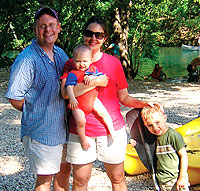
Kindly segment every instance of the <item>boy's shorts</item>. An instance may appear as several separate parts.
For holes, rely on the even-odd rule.
[[[162,184],[161,182],[159,185],[161,189],[161,191],[177,191],[176,186],[177,186],[176,182],[177,184],[177,178],[173,179],[167,182]],[[180,191],[189,191],[189,186],[187,187],[185,188],[181,188]],[[188,184],[189,185],[189,182]]]
[[[119,164],[123,162],[125,158],[125,154],[127,145],[127,137],[125,127],[123,127],[123,128],[117,131],[116,132],[114,140],[112,140],[110,135],[106,136],[92,137],[87,137],[87,139],[90,145],[90,147],[87,151],[82,149],[79,136],[74,134],[69,134],[69,140],[67,144],[67,162],[71,163],[72,164],[87,164],[92,162],[96,160],[97,159],[105,163],[112,164]]]
[[[62,155],[65,154],[66,156],[66,148],[67,150],[66,144],[62,144],[55,146],[48,146],[40,143],[36,141],[28,136],[24,136],[22,140],[25,148],[26,154],[27,158],[28,157],[30,165],[30,167],[34,174],[41,175],[46,175],[55,174],[59,172],[60,171],[60,167],[62,160]]]

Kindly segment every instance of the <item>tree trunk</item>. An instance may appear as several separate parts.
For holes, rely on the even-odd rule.
[[[128,32],[129,28],[128,23],[130,14],[130,10],[132,5],[131,2],[129,2],[127,10],[122,9],[120,8],[116,8],[115,11],[115,19],[113,23],[114,33],[115,34],[119,35],[120,39],[119,45],[121,58],[121,62],[126,76],[128,78],[133,78],[133,69],[128,56]]]

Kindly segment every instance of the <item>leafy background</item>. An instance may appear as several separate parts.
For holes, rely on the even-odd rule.
[[[11,65],[17,54],[29,44],[34,36],[32,27],[34,15],[36,10],[43,6],[48,6],[56,10],[58,13],[62,27],[62,30],[57,41],[57,45],[64,49],[71,58],[73,48],[82,41],[82,28],[87,19],[94,15],[101,15],[107,21],[109,28],[110,38],[105,47],[110,43],[115,33],[119,34],[120,38],[120,44],[121,60],[127,77],[134,78],[139,68],[141,59],[147,59],[156,61],[158,54],[158,48],[164,46],[180,46],[183,44],[197,45],[197,40],[200,34],[199,0],[133,0],[135,1],[125,0],[122,1],[114,0],[34,0],[1,0],[0,5],[0,66]]]

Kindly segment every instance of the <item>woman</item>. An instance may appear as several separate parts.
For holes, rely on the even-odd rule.
[[[113,142],[106,128],[94,114],[90,114],[86,115],[86,125],[85,132],[91,148],[86,151],[81,148],[81,144],[77,134],[75,124],[72,116],[69,121],[70,132],[69,137],[67,157],[68,162],[72,163],[73,167],[73,191],[86,191],[88,182],[91,175],[92,163],[97,159],[103,162],[105,167],[106,172],[111,181],[113,191],[127,191],[127,187],[124,175],[124,161],[127,143],[127,138],[125,128],[125,123],[120,111],[120,103],[128,107],[142,108],[145,106],[149,105],[149,103],[137,100],[129,95],[127,89],[128,85],[120,61],[113,56],[101,52],[101,47],[108,37],[108,32],[106,24],[101,18],[100,17],[93,16],[86,24],[83,31],[84,43],[88,45],[92,49],[93,55],[93,61],[92,65],[98,68],[98,71],[107,74],[99,77],[88,86],[81,84],[77,84],[74,91],[77,97],[99,85],[99,90],[98,97],[102,102],[108,111],[112,119],[116,134]],[[69,71],[74,68],[74,63],[70,59],[65,66],[65,71]],[[62,79],[62,94],[65,99],[68,98],[64,87],[66,79]]]

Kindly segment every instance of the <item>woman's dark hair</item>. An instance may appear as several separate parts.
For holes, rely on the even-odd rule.
[[[85,30],[86,31],[88,26],[92,23],[96,23],[100,25],[101,25],[101,26],[103,29],[106,37],[108,38],[109,36],[108,28],[106,23],[103,19],[102,17],[98,16],[92,16],[87,22],[84,27],[83,30],[83,34]]]

